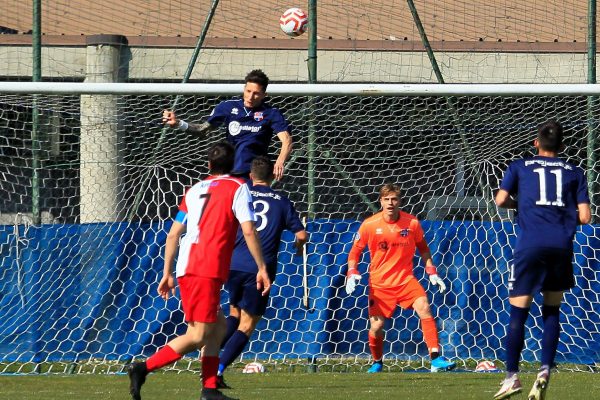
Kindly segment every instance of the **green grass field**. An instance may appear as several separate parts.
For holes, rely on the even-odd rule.
[[[387,372],[374,375],[363,373],[272,373],[247,375],[236,373],[227,374],[227,381],[234,389],[224,391],[231,397],[247,400],[304,400],[308,399],[331,400],[351,399],[386,400],[438,399],[442,400],[465,399],[492,399],[504,374],[452,373],[393,373]],[[128,378],[124,375],[79,375],[0,376],[0,399],[13,400],[128,400]],[[184,400],[199,399],[199,375],[190,373],[159,373],[150,375],[142,390],[143,400]],[[578,372],[560,372],[553,375],[547,394],[548,400],[561,399],[600,399],[600,378],[597,374]],[[524,392],[513,399],[526,399],[535,374],[521,374]]]

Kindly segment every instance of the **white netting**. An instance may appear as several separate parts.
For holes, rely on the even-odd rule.
[[[559,119],[567,132],[565,158],[587,170],[595,205],[598,190],[597,135],[599,106],[593,97],[571,95],[551,96],[407,96],[400,93],[394,96],[272,95],[271,103],[281,108],[293,126],[294,148],[285,179],[275,185],[293,200],[299,212],[308,216],[310,237],[308,265],[312,314],[302,307],[302,260],[293,256],[292,234],[284,236],[271,306],[242,358],[292,366],[314,361],[321,371],[361,367],[368,360],[366,298],[364,284],[350,297],[343,292],[345,265],[352,238],[361,220],[377,208],[377,192],[382,182],[398,182],[403,190],[403,209],[420,217],[441,275],[450,285],[446,295],[428,289],[445,355],[465,363],[482,358],[500,359],[507,316],[505,278],[515,236],[510,215],[493,206],[493,193],[509,160],[530,154],[536,125],[550,117]],[[161,110],[173,103],[173,97],[158,95],[47,95],[3,94],[0,103],[0,372],[45,370],[58,371],[118,371],[126,360],[148,356],[185,328],[178,300],[161,301],[154,292],[162,270],[162,253],[166,235],[183,189],[206,174],[205,152],[210,144],[225,137],[223,131],[206,141],[178,131],[165,131],[159,121]],[[599,300],[599,229],[591,224],[577,233],[575,252],[577,288],[567,295],[557,361],[582,365],[598,363],[600,318],[592,311]],[[386,328],[385,366],[400,369],[424,365],[427,352],[416,317],[407,311],[398,314]],[[177,114],[191,121],[203,120],[224,96],[182,96]],[[531,362],[539,358],[540,318],[529,321],[524,359]],[[194,364],[193,356],[175,366],[184,369]],[[422,266],[416,265],[416,277],[423,277]]]

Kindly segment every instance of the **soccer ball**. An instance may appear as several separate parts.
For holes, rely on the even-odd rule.
[[[241,372],[247,374],[252,373],[261,373],[265,372],[265,368],[264,368],[263,364],[262,364],[258,362],[252,362],[250,363],[245,365],[245,366]]]
[[[475,369],[476,372],[498,372],[498,370],[494,363],[491,361],[485,360],[478,363]]]
[[[280,27],[283,32],[289,36],[298,36],[304,33],[306,29],[308,21],[307,15],[304,11],[299,8],[290,8],[284,12],[280,18]]]

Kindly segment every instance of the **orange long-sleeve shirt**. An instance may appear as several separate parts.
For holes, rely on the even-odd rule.
[[[399,218],[394,222],[389,223],[384,220],[382,211],[368,218],[361,224],[348,257],[349,261],[353,260],[358,263],[363,249],[368,246],[371,257],[371,263],[369,267],[370,277],[370,285],[379,288],[387,288],[400,286],[406,283],[413,274],[413,260],[417,247],[421,255],[430,250],[424,238],[424,233],[418,219],[413,215],[400,211]]]

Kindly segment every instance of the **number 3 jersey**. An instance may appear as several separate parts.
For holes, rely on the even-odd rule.
[[[271,280],[276,276],[277,258],[282,233],[286,229],[296,233],[305,229],[291,201],[287,198],[264,185],[250,186],[256,218],[256,228],[260,238],[263,254]],[[235,247],[231,261],[231,270],[255,273],[258,271],[257,266],[249,251],[241,231],[238,231]]]
[[[531,158],[523,159],[512,162],[506,171],[500,187],[512,195],[517,199],[517,223],[521,231],[518,236],[515,250],[533,247],[547,247],[572,249],[572,243],[578,222],[577,204],[590,203],[587,188],[587,183],[583,171],[579,168],[557,158],[538,156]]]
[[[187,227],[186,235],[181,240],[176,269],[176,276],[191,275],[209,278],[217,278],[225,281],[229,274],[229,266],[239,224],[248,221],[255,221],[254,211],[249,190],[244,180],[226,175],[210,176],[204,180],[192,186],[186,193],[180,205],[176,220]]]

